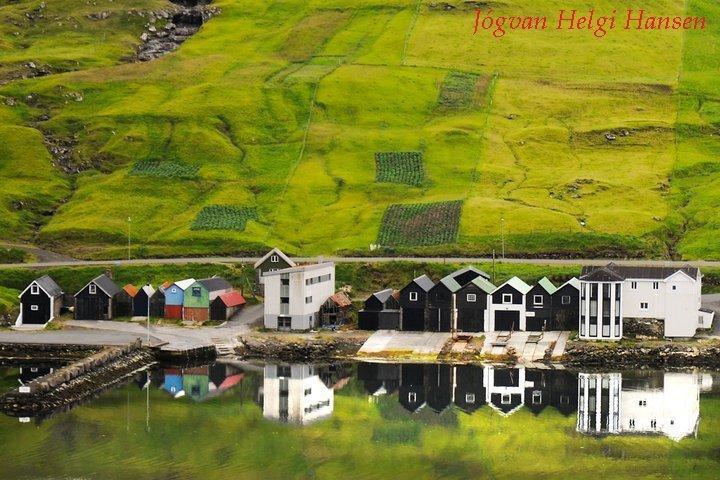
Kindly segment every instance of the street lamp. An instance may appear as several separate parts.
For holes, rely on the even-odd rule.
[[[130,260],[131,254],[131,229],[130,231],[131,225],[131,217],[128,216],[127,220],[128,224],[128,238],[127,255],[127,259]]]
[[[501,251],[502,258],[504,261],[505,257],[505,252],[504,231],[504,219],[502,216],[500,220],[501,224],[501,246],[502,250]]]

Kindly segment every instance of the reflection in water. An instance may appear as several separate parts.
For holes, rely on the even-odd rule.
[[[162,370],[163,378],[161,387],[175,398],[181,398],[187,396],[198,402],[214,397],[238,385],[243,379],[245,374],[242,370],[235,366],[219,363],[214,364],[187,368],[167,368]]]
[[[710,376],[703,376],[697,373],[684,373],[666,372],[642,375],[638,374],[605,373],[601,374],[579,374],[579,394],[577,424],[578,431],[591,434],[661,434],[677,441],[687,436],[696,434],[699,421],[700,393],[704,378],[707,389]]]

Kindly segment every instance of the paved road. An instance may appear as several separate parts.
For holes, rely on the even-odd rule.
[[[96,345],[124,345],[134,341],[138,338],[142,338],[143,342],[145,341],[145,335],[140,335],[133,333],[113,331],[85,330],[87,331],[69,330],[62,330],[58,331],[17,332],[11,331],[0,332],[0,343],[61,344]]]
[[[57,262],[77,262],[77,259],[70,256],[42,249],[33,245],[8,242],[0,242],[0,246],[17,248],[25,251],[31,254],[36,258],[38,262],[52,263]]]
[[[58,260],[19,264],[0,264],[0,268],[30,268],[72,266],[144,265],[167,264],[231,263],[254,263],[260,257],[203,257],[191,258],[174,258],[117,260],[76,260],[68,261]],[[321,257],[294,257],[295,261],[302,263],[315,262],[319,260],[333,261],[337,263],[379,263],[399,261],[422,263],[456,263],[460,264],[475,263],[491,263],[493,258],[485,257],[351,257],[323,256]],[[606,259],[554,259],[532,258],[507,258],[505,259],[496,259],[496,262],[503,263],[549,265],[606,265],[610,260]],[[720,267],[720,261],[689,261],[645,260],[613,260],[616,264],[635,266],[684,266],[689,264],[698,267]]]

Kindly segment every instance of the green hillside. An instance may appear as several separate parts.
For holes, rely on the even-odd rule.
[[[179,8],[160,0],[47,1],[0,1],[0,43],[0,173],[4,182],[0,197],[0,237],[17,240],[17,236],[82,257],[118,257],[123,255],[130,215],[135,256],[256,252],[275,244],[293,254],[369,253],[372,245],[381,245],[375,253],[480,254],[500,249],[503,229],[507,252],[518,254],[617,255],[683,258],[720,258],[720,160],[720,80],[720,6],[713,0],[651,0],[642,8],[666,15],[704,15],[709,19],[706,31],[613,31],[600,40],[589,32],[521,31],[494,40],[487,32],[473,36],[474,4],[462,1],[356,0],[217,1],[221,11],[175,52],[144,64],[130,61],[152,10]],[[588,1],[509,1],[490,5],[496,15],[556,15],[559,8],[587,10]],[[45,148],[49,144],[70,147],[60,166]],[[50,74],[23,80],[29,61]],[[619,7],[611,1],[595,1],[597,12]]]

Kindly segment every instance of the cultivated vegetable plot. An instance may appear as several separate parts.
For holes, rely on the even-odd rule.
[[[203,208],[198,214],[191,228],[193,230],[230,230],[243,231],[248,220],[258,220],[258,215],[256,209],[248,207],[237,207],[225,205],[212,205]]]
[[[398,204],[390,205],[384,215],[378,236],[378,244],[385,246],[426,246],[453,243],[457,240],[462,201],[445,202],[418,204]]]
[[[376,172],[376,181],[379,182],[404,184],[415,186],[420,186],[424,180],[425,175],[421,152],[412,152],[379,152],[375,154]]]
[[[130,173],[134,175],[138,175],[167,178],[196,178],[199,167],[171,161],[157,161],[145,160],[135,163]]]
[[[439,103],[441,107],[459,109],[472,107],[475,96],[476,86],[480,78],[479,74],[468,73],[455,71],[451,71],[446,77],[442,85],[439,98]]]

